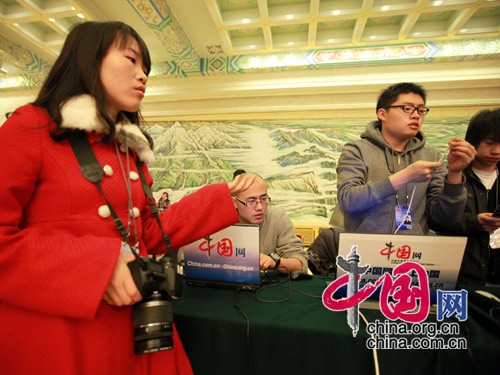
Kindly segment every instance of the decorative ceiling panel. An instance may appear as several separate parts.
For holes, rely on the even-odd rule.
[[[119,20],[129,23],[141,34],[150,48],[153,60],[152,76],[184,77],[223,74],[238,74],[255,71],[323,68],[333,64],[393,63],[397,61],[432,61],[436,59],[457,59],[498,58],[500,54],[500,0],[107,0],[62,0],[42,1],[20,0],[0,0],[0,89],[39,86],[58,54],[68,32],[74,25],[87,20]],[[422,55],[422,45],[426,52]]]

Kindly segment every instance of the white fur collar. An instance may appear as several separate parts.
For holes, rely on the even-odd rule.
[[[62,123],[60,127],[68,129],[79,129],[88,132],[94,131],[99,134],[108,134],[109,131],[107,126],[97,113],[95,101],[93,97],[89,95],[81,95],[69,99],[61,108]],[[150,147],[148,140],[142,133],[137,125],[131,123],[126,120],[126,122],[121,122],[116,124],[115,140],[119,142],[121,151],[125,151],[125,145],[135,152],[140,160],[151,166],[154,161],[154,154]]]

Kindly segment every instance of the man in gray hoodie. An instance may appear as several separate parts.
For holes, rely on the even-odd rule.
[[[439,222],[450,225],[461,219],[466,202],[467,195],[462,172],[475,157],[475,148],[459,137],[454,137],[448,144],[448,168],[444,167],[443,158],[436,150],[425,147],[425,135],[420,131],[425,115],[430,111],[426,106],[426,91],[420,86],[413,83],[398,83],[387,88],[379,95],[376,110],[378,120],[369,123],[360,140],[345,144],[338,163],[338,201],[344,213],[344,227],[347,232],[380,233],[428,234],[428,216]]]

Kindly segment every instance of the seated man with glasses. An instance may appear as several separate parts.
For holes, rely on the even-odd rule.
[[[271,269],[276,268],[279,272],[284,273],[295,271],[307,271],[307,260],[303,243],[295,234],[293,223],[285,212],[277,208],[269,206],[271,198],[269,197],[265,180],[257,174],[254,182],[242,195],[232,196],[240,218],[240,223],[249,224],[259,224],[260,248],[260,266],[262,270]]]
[[[421,130],[425,115],[430,111],[426,106],[426,91],[420,86],[413,83],[397,83],[383,90],[378,99],[376,110],[378,120],[369,123],[360,140],[345,144],[337,165],[338,202],[344,213],[344,227],[347,232],[377,233],[424,234],[429,233],[428,220],[429,216],[434,220],[445,225],[452,225],[462,217],[467,197],[467,193],[462,172],[475,157],[475,148],[457,136],[448,142],[448,169],[443,162],[444,156],[432,149],[425,147],[425,137]]]

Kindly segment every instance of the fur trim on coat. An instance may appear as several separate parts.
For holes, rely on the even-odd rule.
[[[77,129],[89,132],[93,131],[99,134],[108,134],[109,130],[106,124],[100,117],[96,108],[95,99],[89,95],[81,95],[69,99],[61,108],[62,123],[60,127],[68,129]],[[116,124],[115,140],[120,144],[120,150],[124,152],[127,146],[136,153],[139,159],[148,165],[152,165],[155,157],[147,139],[137,125],[130,123],[126,118],[125,121]]]

